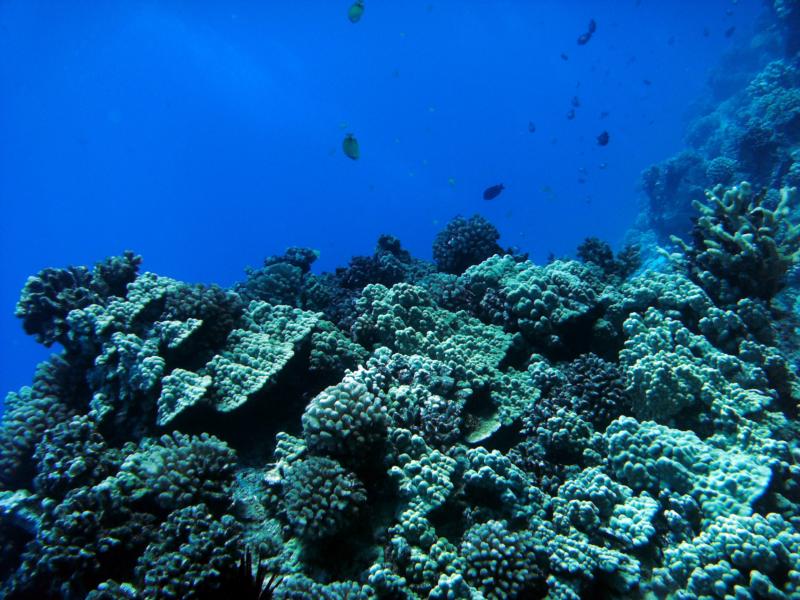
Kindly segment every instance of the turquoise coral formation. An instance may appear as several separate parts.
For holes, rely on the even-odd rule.
[[[35,597],[144,598],[241,597],[260,582],[274,598],[791,597],[798,594],[800,481],[797,412],[800,388],[790,349],[795,338],[781,318],[796,289],[794,192],[785,191],[770,209],[747,186],[711,191],[697,227],[706,238],[680,244],[670,261],[634,273],[635,251],[615,257],[598,239],[583,244],[582,262],[564,259],[543,266],[498,249],[455,270],[413,259],[394,237],[382,236],[374,256],[359,258],[335,274],[312,274],[313,251],[291,248],[233,287],[192,286],[150,273],[137,274],[132,252],[94,267],[43,273],[23,291],[19,315],[41,342],[63,340],[65,350],[39,366],[31,386],[9,394],[0,432],[0,594],[9,599]],[[776,285],[756,295],[752,283],[766,273]]]

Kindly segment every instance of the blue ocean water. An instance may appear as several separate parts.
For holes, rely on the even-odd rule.
[[[243,268],[296,244],[320,250],[315,271],[332,270],[356,254],[370,254],[380,233],[394,233],[415,256],[429,258],[434,237],[454,215],[482,214],[501,230],[501,246],[517,246],[542,263],[548,255],[571,256],[582,239],[592,234],[619,248],[641,209],[640,172],[682,149],[687,115],[706,92],[708,72],[734,45],[747,44],[763,5],[757,0],[689,2],[430,1],[368,2],[362,19],[354,25],[347,20],[347,2],[50,2],[7,0],[0,4],[0,383],[3,392],[29,383],[36,363],[49,353],[23,333],[13,308],[26,278],[47,266],[88,265],[129,248],[144,256],[143,269],[184,280],[228,285],[244,277]],[[358,138],[362,156],[355,162],[342,155],[341,142],[347,132]],[[483,201],[481,191],[500,182],[506,188],[496,200]],[[575,43],[593,18],[598,28],[587,45]],[[575,96],[580,101],[573,120],[566,118]],[[609,145],[600,147],[595,138],[607,130]]]

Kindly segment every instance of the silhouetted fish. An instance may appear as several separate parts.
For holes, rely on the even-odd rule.
[[[528,126],[528,132],[530,133],[534,133],[536,130],[536,124],[531,121],[529,121]]]
[[[580,107],[581,103],[579,97],[577,96],[573,96],[571,100],[571,105],[574,107]]]
[[[736,29],[736,27],[734,26],[730,26],[724,33],[725,38],[730,38],[734,33]]]
[[[567,61],[569,60],[569,56],[565,53],[562,52],[560,55],[560,58],[565,61]]]
[[[603,131],[600,135],[597,136],[597,143],[601,146],[605,146],[609,143],[610,139],[610,135],[607,131]]]
[[[360,151],[358,142],[355,137],[351,134],[347,134],[342,144],[343,151],[346,156],[351,159],[356,160],[360,157]]]
[[[504,189],[504,184],[498,184],[492,186],[485,189],[483,193],[483,200],[491,200],[499,196]]]
[[[364,4],[363,0],[356,0],[350,7],[348,11],[348,18],[351,23],[357,23],[361,18],[363,14],[364,10]]]
[[[574,108],[571,108],[567,113],[566,118],[569,120],[573,120],[575,117],[575,113],[576,115]]]
[[[596,30],[596,23],[594,19],[591,19],[588,26],[587,31],[579,36],[577,40],[578,45],[584,45],[589,42],[589,41]]]

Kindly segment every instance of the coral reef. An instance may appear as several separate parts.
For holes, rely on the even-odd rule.
[[[670,158],[645,170],[641,179],[645,200],[644,220],[664,241],[674,234],[687,239],[691,233],[689,218],[694,216],[693,202],[702,199],[704,191],[718,185],[729,186],[741,181],[749,181],[757,190],[800,186],[800,146],[797,141],[800,130],[800,76],[795,55],[800,47],[796,28],[799,12],[791,2],[775,2],[775,10],[787,24],[782,35],[787,51],[785,55],[778,48],[753,46],[750,51],[753,56],[732,55],[734,62],[725,74],[721,68],[718,74],[725,78],[736,77],[737,81],[724,92],[723,97],[707,104],[707,109],[690,123],[686,137],[689,148]],[[767,207],[774,208],[778,198],[768,198]],[[768,38],[775,35],[774,31],[761,37]],[[764,63],[764,56],[773,59]]]
[[[800,206],[791,182],[800,169],[782,161],[797,132],[794,66],[770,64],[727,110],[743,109],[724,136],[711,115],[691,133],[706,150],[689,152],[646,175],[652,222],[664,234],[689,223],[684,196],[693,195],[699,215],[686,239],[675,238],[673,253],[642,266],[637,245],[614,254],[608,244],[590,237],[578,249],[579,260],[554,260],[543,266],[498,245],[499,232],[482,217],[456,218],[436,237],[432,262],[416,259],[393,236],[382,235],[372,256],[355,257],[335,273],[312,274],[316,251],[294,247],[246,272],[245,280],[230,287],[191,285],[137,269],[142,259],[130,252],[88,267],[47,268],[27,281],[16,309],[25,330],[43,344],[64,347],[38,368],[30,386],[8,394],[0,427],[0,596],[7,598],[345,598],[354,599],[627,598],[791,598],[800,596],[800,382],[798,378]],[[776,2],[776,10],[793,20],[792,7]]]

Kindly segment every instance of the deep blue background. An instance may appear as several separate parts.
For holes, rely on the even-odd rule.
[[[0,12],[0,393],[29,382],[36,364],[47,352],[25,337],[12,311],[24,279],[45,266],[88,265],[129,248],[145,256],[143,269],[189,281],[229,284],[243,276],[243,268],[292,244],[319,248],[321,270],[344,264],[352,254],[370,254],[379,233],[394,233],[417,256],[428,257],[434,235],[453,215],[481,212],[501,229],[503,245],[519,245],[540,262],[550,252],[569,255],[586,235],[598,235],[618,246],[638,213],[638,176],[645,167],[680,150],[687,106],[703,92],[707,71],[733,42],[751,32],[759,1],[573,1],[367,0],[363,20],[354,26],[345,19],[349,1],[253,2],[108,2],[4,0]],[[354,163],[342,155],[341,139],[350,131],[361,141],[362,158]],[[500,181],[508,188],[496,201],[482,201],[481,190]],[[575,43],[593,16],[598,31],[586,47]],[[582,100],[574,121],[564,118],[575,94]],[[600,148],[594,138],[607,128],[612,143]],[[731,40],[722,35],[733,24],[738,28]],[[538,127],[533,135],[527,131],[529,119]]]

